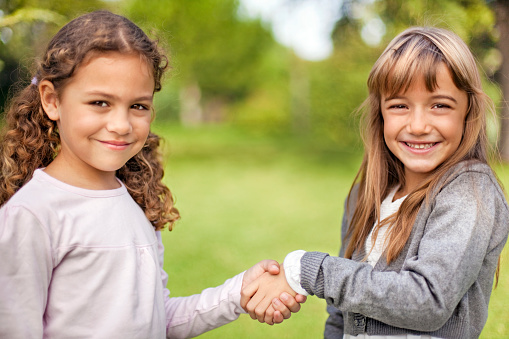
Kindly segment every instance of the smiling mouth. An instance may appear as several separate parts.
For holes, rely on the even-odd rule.
[[[405,142],[406,145],[411,148],[416,149],[428,149],[432,147],[438,143],[420,143],[418,144]]]
[[[128,142],[118,141],[110,140],[108,141],[101,141],[99,142],[111,150],[120,151],[125,150],[132,144]]]
[[[115,146],[126,146],[130,144],[129,142],[117,141],[109,140],[105,140],[107,141],[101,141],[101,143],[107,144]]]

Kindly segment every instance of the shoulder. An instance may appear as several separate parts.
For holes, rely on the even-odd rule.
[[[33,206],[45,202],[43,196],[46,189],[37,178],[32,177],[27,183],[23,186],[8,200],[4,206],[21,206],[23,205],[28,206]]]
[[[0,216],[3,226],[14,225],[16,229],[20,230],[31,225],[39,225],[46,229],[43,225],[47,224],[43,220],[47,219],[45,216],[53,211],[53,207],[51,199],[48,198],[48,188],[44,186],[42,182],[35,177],[32,177],[29,181],[14,194],[0,209]]]
[[[360,185],[359,183],[355,183],[352,187],[346,199],[345,200],[344,207],[345,212],[350,215],[354,212],[356,203],[358,198],[359,191]]]
[[[492,168],[487,164],[476,161],[464,161],[455,166],[445,175],[441,185],[440,184],[438,194],[445,192],[452,191],[452,187],[455,192],[459,194],[480,196],[493,195],[505,201],[505,196],[503,191]]]
[[[509,207],[503,190],[499,183],[495,174],[489,165],[484,163],[468,161],[460,163],[453,168],[445,175],[441,184],[430,197],[430,209],[447,210],[455,210],[461,212],[456,218],[467,217],[472,218],[477,215],[487,221],[492,220],[500,220],[499,224],[509,222]]]

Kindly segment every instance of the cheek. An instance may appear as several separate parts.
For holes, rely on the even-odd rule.
[[[453,143],[457,145],[461,142],[464,132],[464,127],[465,123],[461,120],[456,120],[458,121],[452,121],[449,123],[443,126],[442,131],[447,134],[447,138]]]
[[[135,123],[136,134],[137,134],[139,139],[145,141],[149,135],[151,122],[151,117],[146,117],[138,119],[137,119]]]
[[[398,134],[398,129],[394,122],[389,119],[389,120],[386,119],[384,124],[383,127],[383,136],[387,144],[395,140]]]

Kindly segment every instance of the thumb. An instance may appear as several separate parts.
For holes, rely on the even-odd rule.
[[[275,275],[279,274],[280,270],[280,266],[278,262],[274,260],[263,260],[263,261],[259,263],[262,265],[263,270],[268,272],[273,275]]]
[[[280,270],[278,261],[272,260],[264,260],[259,262],[245,272],[242,284],[242,288],[248,285],[253,281],[264,273],[268,272],[273,275],[278,275]]]

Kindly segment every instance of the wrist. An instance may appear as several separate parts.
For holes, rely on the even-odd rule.
[[[287,282],[292,289],[297,293],[306,296],[310,294],[304,289],[303,289],[300,283],[301,277],[300,279],[301,273],[301,267],[300,260],[306,252],[302,250],[298,250],[288,254],[285,259],[283,264],[283,268]]]

